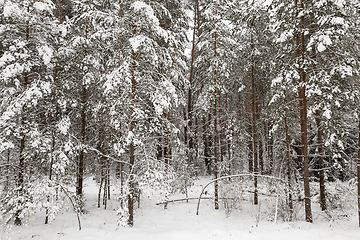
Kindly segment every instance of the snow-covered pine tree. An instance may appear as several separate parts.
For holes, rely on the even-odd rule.
[[[8,163],[11,168],[11,175],[15,177],[8,179],[8,191],[3,193],[1,206],[7,218],[7,222],[14,220],[16,225],[21,225],[28,209],[32,211],[41,199],[47,201],[42,197],[38,198],[33,194],[39,194],[31,188],[37,187],[41,182],[42,163],[48,161],[48,155],[51,150],[51,135],[46,129],[45,123],[46,107],[50,104],[49,100],[51,93],[51,75],[53,50],[49,40],[54,18],[52,14],[54,7],[52,1],[3,1],[0,14],[2,23],[0,30],[0,36],[3,50],[0,60],[0,76],[2,99],[7,99],[2,102],[1,109],[0,125],[2,129],[0,139],[1,145],[0,150],[2,154],[8,154]]]
[[[107,97],[106,101],[111,102],[109,112],[111,117],[110,121],[114,132],[118,139],[112,143],[116,154],[126,163],[123,168],[128,173],[121,190],[123,194],[121,198],[122,206],[119,210],[119,225],[127,224],[132,226],[134,222],[133,216],[136,198],[140,189],[145,189],[150,185],[154,187],[168,186],[172,171],[164,172],[167,168],[164,161],[158,161],[156,157],[156,151],[157,137],[163,127],[164,116],[176,102],[177,96],[170,76],[173,59],[174,47],[179,44],[181,50],[181,41],[175,37],[176,33],[176,28],[165,29],[160,23],[159,9],[165,13],[168,19],[172,19],[167,9],[156,2],[130,1],[122,1],[120,13],[121,19],[118,26],[121,30],[113,36],[117,38],[119,50],[116,56],[118,65],[107,76],[107,80],[104,85],[104,92]]]

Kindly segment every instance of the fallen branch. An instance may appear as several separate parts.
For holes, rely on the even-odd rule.
[[[177,199],[165,201],[157,203],[155,204],[157,205],[166,204],[175,202],[184,201],[192,200],[196,200],[199,198],[192,197],[194,198],[189,198]],[[214,199],[211,197],[204,197],[201,199]]]
[[[316,169],[309,169],[309,173],[310,171],[315,172],[327,170],[330,170],[334,167],[326,167],[328,168]]]

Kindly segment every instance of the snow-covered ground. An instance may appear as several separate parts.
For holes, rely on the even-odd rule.
[[[56,218],[51,224],[45,225],[43,213],[29,218],[26,226],[14,226],[10,229],[0,229],[0,240],[4,239],[63,240],[108,240],[113,239],[136,240],[163,240],[220,239],[258,240],[262,239],[271,240],[298,240],[322,239],[331,240],[360,240],[360,229],[358,225],[356,213],[349,217],[341,220],[328,222],[314,207],[314,223],[310,224],[304,221],[284,222],[280,219],[276,222],[268,220],[269,216],[260,214],[260,220],[257,227],[258,208],[245,202],[239,211],[234,211],[227,217],[224,210],[214,210],[212,200],[202,200],[199,215],[196,215],[196,200],[192,200],[188,203],[184,202],[169,203],[166,210],[162,205],[155,205],[156,199],[143,199],[140,207],[135,214],[135,227],[116,227],[117,218],[115,214],[118,207],[118,201],[110,200],[107,210],[97,208],[96,196],[98,188],[95,182],[89,177],[85,191],[88,200],[86,207],[89,212],[81,216],[82,230],[79,231],[75,213],[70,210],[60,214]],[[189,193],[189,197],[197,197],[202,187],[209,179],[202,179],[195,182]],[[179,193],[169,198],[173,199],[185,197]],[[266,208],[265,202],[259,207]],[[117,198],[114,190],[113,199]]]

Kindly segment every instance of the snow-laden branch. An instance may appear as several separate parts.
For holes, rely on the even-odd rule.
[[[55,182],[54,183],[59,186],[60,186],[60,187],[69,199],[77,216],[78,223],[79,227],[79,232],[81,229],[81,223],[79,213],[71,197],[65,187],[60,184],[61,183]]]
[[[91,147],[88,147],[85,149],[93,151],[97,153],[102,156],[114,161],[115,162],[123,163],[124,164],[128,164],[128,163],[115,158],[106,154],[104,154],[100,151],[95,148]]]

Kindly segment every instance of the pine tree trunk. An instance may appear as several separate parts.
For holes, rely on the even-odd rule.
[[[299,63],[299,76],[300,76],[298,93],[299,97],[300,118],[301,134],[301,145],[303,161],[303,174],[304,184],[305,206],[305,216],[307,222],[312,222],[311,203],[310,192],[309,179],[308,156],[307,133],[307,110],[306,87],[306,73],[303,65],[305,62],[305,45],[306,47],[305,38],[305,24],[304,13],[300,17],[300,26],[301,32],[296,34],[297,51],[297,55]],[[303,12],[305,9],[304,0],[300,0],[300,8]],[[297,8],[297,0],[295,0],[295,4]],[[300,42],[300,35],[301,33],[301,45]],[[297,18],[299,14],[297,11]],[[300,58],[300,53],[301,55],[301,61]]]
[[[290,145],[290,138],[288,124],[286,114],[284,118],[286,136],[286,140],[287,156],[287,164],[288,190],[288,202],[290,214],[290,220],[292,219],[293,211],[293,201],[292,194],[291,175],[291,164]]]
[[[79,155],[78,160],[78,166],[76,190],[76,194],[79,199],[81,202],[79,207],[82,212],[83,192],[84,168],[85,155],[84,146],[86,138],[86,116],[87,94],[87,87],[85,82],[82,82],[82,86],[81,111],[81,132],[80,130],[81,142],[82,146],[81,146]],[[88,36],[88,27],[86,24],[85,33],[85,37],[87,40]],[[84,52],[84,57],[88,56],[87,55],[86,49]]]
[[[134,171],[135,157],[135,148],[133,138],[130,143],[129,160],[129,184],[128,207],[129,212],[128,225],[133,227],[134,223],[134,208],[135,186],[135,175]],[[132,54],[132,67],[131,71],[132,77],[132,82],[131,109],[131,113],[130,130],[134,136],[135,124],[136,122],[134,118],[135,110],[136,99],[137,83],[135,78],[136,64],[136,55],[133,49]],[[136,29],[134,29],[134,35],[136,35]]]
[[[76,190],[76,195],[82,199],[83,195],[83,188],[84,168],[84,161],[85,155],[84,146],[81,146],[78,163],[77,181]],[[81,139],[81,145],[85,144],[86,134],[86,130],[85,132],[86,126],[86,108],[87,94],[87,90],[85,85],[83,85],[82,90],[82,99],[81,104],[82,102],[81,119],[81,133],[80,131]]]
[[[216,71],[217,66],[216,62],[217,52],[217,33],[216,29],[217,21],[217,6],[216,4],[215,17],[215,22],[214,43],[214,57],[215,61],[214,66],[214,72],[213,70],[214,76],[214,117],[213,115],[214,123],[214,178],[217,179],[219,176],[218,162],[219,158],[218,153],[218,147],[219,143],[218,134],[218,120],[217,111],[218,113],[217,106],[218,97],[217,82],[217,69]],[[219,209],[218,197],[218,182],[216,181],[214,183],[215,210]]]
[[[104,171],[105,175],[103,176],[104,186],[103,197],[103,201],[104,209],[108,208],[107,207],[107,195],[108,185],[107,176],[106,165]]]
[[[254,204],[257,205],[258,203],[258,194],[257,190],[258,186],[258,176],[257,178],[258,172],[258,159],[256,134],[257,136],[256,121],[257,118],[256,113],[256,99],[255,78],[255,65],[254,58],[253,54],[254,50],[253,36],[251,34],[251,81],[252,97],[251,95],[252,101],[252,135],[253,153],[254,173]]]
[[[259,136],[259,172],[261,175],[264,174],[264,160],[263,147],[263,143],[262,136]]]
[[[165,162],[167,169],[170,165],[171,158],[170,151],[171,151],[170,148],[170,134],[169,127],[167,127],[166,138],[166,145],[164,151]],[[169,124],[170,122],[170,109],[167,113],[167,120]]]
[[[323,149],[323,145],[321,125],[320,112],[319,110],[316,110],[316,115],[317,135],[318,141],[319,167],[319,171],[320,191],[320,204],[322,211],[325,211],[327,209],[326,204],[326,200],[325,181],[324,164],[324,160],[323,158],[324,154]]]
[[[101,191],[103,184],[103,178],[102,174],[103,176],[102,171],[101,169],[100,183],[98,193],[98,208],[102,207],[101,206],[100,201],[101,203]]]
[[[110,185],[111,187],[110,182],[110,162],[107,158],[106,162],[107,160],[107,197],[109,201],[111,197],[110,187],[111,189]]]
[[[196,34],[197,12],[197,7],[198,1],[195,2],[194,11],[194,16],[193,37],[192,41],[191,60],[190,66],[189,85],[188,89],[187,110],[186,114],[187,118],[187,134],[188,156],[188,160],[191,164],[193,161],[193,151],[194,147],[193,138],[192,133],[193,135],[192,125],[193,127],[193,119],[192,115],[193,107],[193,98],[192,93],[193,89],[194,67],[195,57],[195,53],[196,43],[195,45],[196,38]]]
[[[248,125],[248,132],[249,136],[248,143],[248,163],[249,171],[250,173],[254,172],[254,150],[253,127],[253,118],[252,101],[252,95],[253,91],[252,84],[252,71],[248,71],[247,74],[247,90],[248,88],[247,95],[247,109],[249,122]],[[253,41],[252,36],[252,32],[251,34],[251,47],[249,51],[249,56],[252,56]],[[247,23],[247,28],[250,32],[250,24],[248,20]],[[249,8],[249,0],[247,3],[247,7]]]
[[[211,173],[211,141],[212,143],[211,137],[209,131],[210,127],[209,125],[211,120],[211,116],[209,113],[209,118],[207,119],[204,115],[203,120],[203,132],[204,150],[204,160],[207,173],[208,174],[210,175]]]
[[[6,156],[7,162],[6,169],[5,182],[3,192],[7,192],[9,190],[10,184],[9,186],[10,174],[10,155],[11,151],[9,148],[7,151],[7,158]]]
[[[124,165],[121,161],[120,166],[120,177],[119,175],[120,179],[120,196],[123,197],[124,191]],[[121,209],[124,209],[123,202],[122,200],[121,203]]]
[[[252,134],[252,127],[250,123],[249,122],[248,130],[247,130],[249,137],[247,143],[248,152],[247,156],[248,160],[248,167],[249,173],[253,173],[254,171],[253,153],[253,149]]]
[[[19,197],[23,195],[24,187],[24,182],[25,162],[24,152],[25,148],[25,135],[22,131],[21,136],[19,154],[18,176],[17,181],[17,189]],[[15,217],[14,224],[17,225],[22,225],[22,220],[20,214],[21,216],[21,210],[19,210],[15,213]],[[23,106],[22,115],[21,126],[25,126],[25,119],[24,108]]]
[[[273,134],[274,133],[270,132],[270,128],[273,125],[269,126],[268,124],[269,131],[268,129],[268,134],[271,136],[268,136],[268,141],[267,145],[268,149],[267,150],[269,165],[269,174],[272,175],[274,167],[274,160],[273,147],[274,141]]]

